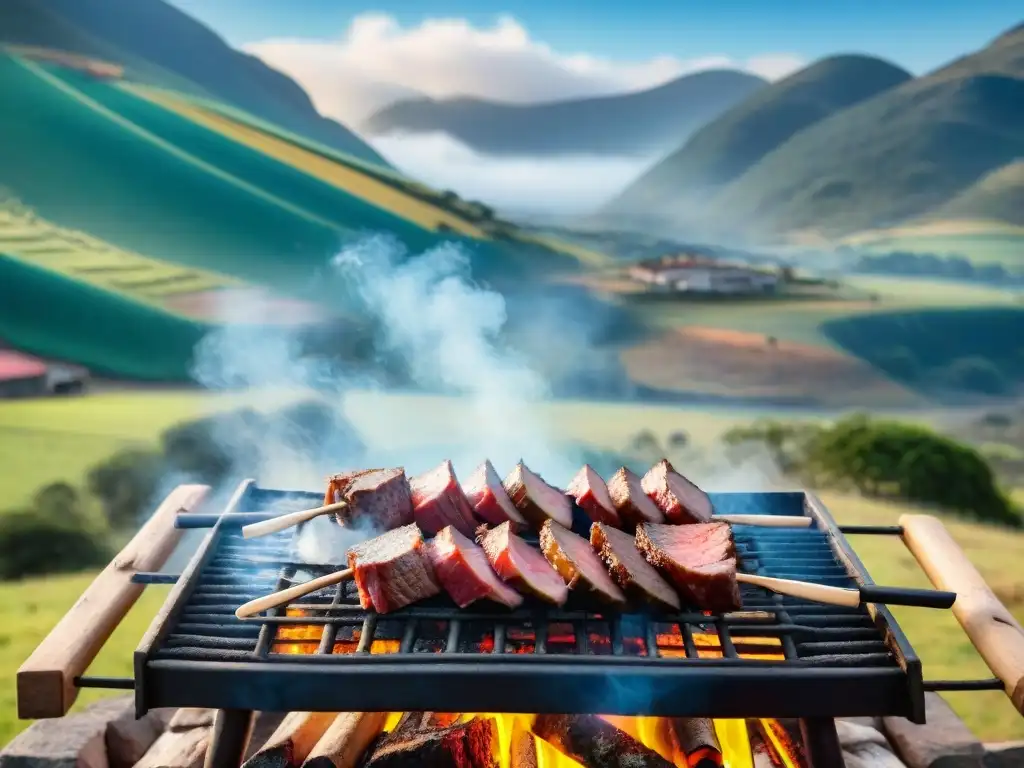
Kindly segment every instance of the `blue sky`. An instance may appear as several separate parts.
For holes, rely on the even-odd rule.
[[[354,17],[367,11],[392,15],[404,27],[416,26],[427,18],[462,17],[478,27],[493,24],[500,15],[512,16],[528,30],[531,37],[563,53],[581,53],[625,59],[644,59],[664,54],[687,58],[716,55],[743,58],[768,53],[794,53],[808,61],[833,52],[865,52],[885,57],[917,73],[934,68],[968,50],[979,47],[1000,32],[1024,19],[1021,3],[1004,0],[788,0],[770,3],[765,0],[532,0],[390,0],[383,5],[359,6],[343,0],[170,0],[215,29],[236,46],[281,37],[333,38],[341,35]]]

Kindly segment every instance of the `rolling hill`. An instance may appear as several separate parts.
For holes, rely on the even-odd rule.
[[[360,127],[370,135],[445,132],[478,151],[490,154],[519,155],[589,154],[648,155],[670,149],[694,130],[765,86],[763,78],[730,69],[687,74],[650,90],[609,96],[525,105],[501,103],[471,98],[403,100],[389,106],[373,115]]]
[[[720,189],[699,210],[689,206],[693,202],[683,182],[663,187],[640,183],[621,200],[638,199],[663,215],[698,216],[717,225],[717,232],[744,230],[748,234],[775,234],[808,231],[829,236],[889,226],[926,216],[964,193],[972,203],[960,210],[973,216],[1001,220],[1014,212],[1015,172],[1011,170],[982,185],[974,194],[967,191],[986,176],[1024,157],[1024,28],[1018,26],[982,49],[924,76],[911,79],[822,118],[798,131]],[[663,178],[667,171],[654,169],[648,178]],[[760,122],[760,130],[768,131],[770,125]]]
[[[1024,227],[1024,161],[1017,161],[1009,164],[985,176],[931,214],[930,218],[941,220],[955,219],[960,220],[994,220]]]
[[[613,211],[647,211],[651,208],[693,206],[735,180],[798,132],[840,110],[909,80],[912,75],[897,66],[873,57],[845,55],[827,58],[758,91],[700,129],[679,149],[648,171],[608,206]]]
[[[0,43],[49,48],[123,63],[129,75],[191,93],[211,96],[362,159],[386,166],[382,157],[347,128],[318,114],[303,89],[287,76],[271,68],[257,58],[235,50],[211,30],[163,0],[5,0],[0,5]]]

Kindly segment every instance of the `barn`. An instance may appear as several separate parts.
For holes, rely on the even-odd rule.
[[[37,397],[55,394],[72,394],[82,392],[88,380],[88,372],[83,368],[62,363],[50,362],[13,350],[0,348],[0,398]]]

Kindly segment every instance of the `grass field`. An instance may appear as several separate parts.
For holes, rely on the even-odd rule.
[[[162,431],[178,423],[220,410],[248,404],[257,407],[279,406],[295,399],[296,394],[280,393],[250,394],[215,394],[197,391],[154,390],[98,393],[74,397],[11,401],[0,401],[0,490],[3,494],[5,508],[25,502],[42,485],[57,481],[80,482],[88,469],[117,450],[134,446],[153,447]]]
[[[184,294],[242,287],[241,281],[205,270],[185,267],[117,248],[85,233],[63,228],[36,216],[22,206],[12,204],[0,205],[0,252],[27,263],[166,310],[163,299]]]
[[[1024,228],[1008,224],[979,221],[942,221],[902,227],[891,230],[864,232],[846,239],[845,243],[876,252],[904,251],[942,255],[959,255],[977,263],[1000,263],[1013,272],[1024,272]]]
[[[0,585],[0,666],[0,677],[11,681],[17,667],[88,585],[90,575],[43,579]],[[992,675],[976,655],[950,613],[924,609],[898,609],[895,614],[923,661],[925,679],[987,677]],[[993,588],[1016,601],[1010,607],[1018,618],[1024,620],[1024,576],[1016,566],[1024,546],[1024,535],[1010,535],[984,527],[947,521],[951,531]],[[956,711],[979,736],[988,740],[1024,739],[1024,725],[1005,695],[995,692],[951,694],[947,697]],[[167,587],[148,587],[143,597],[110,640],[88,672],[94,675],[132,675],[131,655],[150,620],[167,594]],[[876,537],[859,537],[852,543],[878,583],[927,587],[927,581],[901,543]],[[824,502],[841,522],[892,524],[905,508],[843,496],[824,495]],[[0,745],[28,724],[16,720],[14,685],[9,685],[0,690]],[[85,691],[76,706],[81,707],[101,694]]]

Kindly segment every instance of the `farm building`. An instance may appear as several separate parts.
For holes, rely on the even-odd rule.
[[[750,266],[697,257],[686,256],[682,257],[664,257],[660,259],[641,262],[630,268],[629,274],[632,279],[645,284],[654,290],[688,293],[738,295],[773,293],[778,289],[780,277],[777,273],[755,269]]]
[[[12,350],[0,348],[0,398],[26,397],[43,396],[53,394],[71,394],[83,391],[88,380],[88,372],[79,367],[61,363],[49,362]]]

